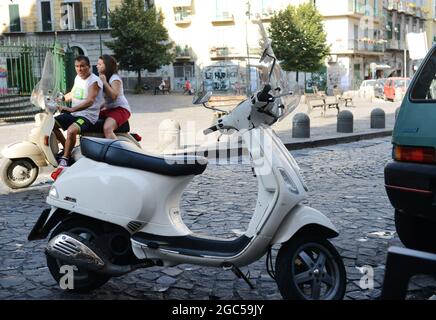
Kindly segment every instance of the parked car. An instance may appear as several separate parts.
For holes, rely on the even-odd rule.
[[[365,98],[374,96],[374,86],[376,82],[375,78],[371,80],[364,80],[360,86],[359,91],[359,97],[363,97]]]
[[[406,78],[406,85],[405,82],[405,78],[401,77],[392,77],[387,79],[386,83],[385,81],[384,90],[384,96],[385,100],[398,101],[402,100],[404,96],[406,91],[410,84],[410,78]]]
[[[374,87],[374,97],[379,98],[385,99],[384,98],[384,87],[385,83],[387,80],[387,78],[380,78],[376,80]]]
[[[385,187],[390,201],[395,210],[395,226],[400,239],[406,247],[425,251],[436,252],[436,131],[435,127],[436,119],[436,68],[436,46],[433,46],[414,76],[403,100],[396,120],[392,136],[393,150],[392,154],[393,158],[385,167]]]

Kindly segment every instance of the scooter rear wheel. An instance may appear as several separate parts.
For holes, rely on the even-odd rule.
[[[0,172],[1,178],[7,186],[13,189],[25,188],[31,185],[36,179],[39,173],[39,169],[32,160],[25,158],[20,159],[4,159],[1,165]]]
[[[333,245],[326,239],[312,237],[309,235],[300,234],[290,240],[280,248],[276,261],[276,272],[275,277],[280,292],[284,299],[297,300],[338,300],[342,299],[345,293],[346,285],[346,271],[341,257]]]
[[[69,232],[77,235],[91,242],[93,242],[104,232],[103,227],[94,221],[83,218],[74,218],[61,223],[52,233],[50,239],[63,232]],[[106,275],[82,269],[74,266],[78,270],[74,270],[73,285],[72,287],[68,288],[68,291],[80,293],[85,293],[98,288],[105,284],[111,277],[111,276]],[[46,257],[48,267],[51,274],[56,281],[56,282],[60,284],[61,278],[66,275],[61,272],[61,267],[68,264],[47,254]]]

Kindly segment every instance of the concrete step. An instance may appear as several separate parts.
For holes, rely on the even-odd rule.
[[[18,108],[14,110],[8,110],[2,111],[4,110],[0,109],[0,120],[6,121],[10,119],[14,119],[21,116],[25,117],[26,116],[30,116],[33,121],[33,119],[35,114],[42,112],[41,108],[30,105],[29,107],[29,105],[23,108]]]
[[[16,104],[29,103],[30,101],[30,96],[10,95],[3,95],[5,96],[0,96],[0,109],[5,106],[12,106]]]

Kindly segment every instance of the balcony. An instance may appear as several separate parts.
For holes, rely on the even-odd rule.
[[[191,22],[191,17],[192,13],[191,2],[190,1],[186,2],[180,3],[186,5],[184,6],[174,6],[173,11],[174,9],[174,16],[175,24],[179,26],[186,26],[190,24]]]
[[[176,15],[175,13],[175,24],[179,26],[186,26],[191,24],[191,16],[190,14],[182,15]]]
[[[405,13],[408,15],[412,15],[412,16],[416,15],[417,7],[416,9],[416,4],[412,2],[407,2],[406,4],[406,8]]]
[[[187,45],[183,46],[185,47],[183,49],[182,46],[178,45],[177,44],[175,50],[176,60],[191,60],[192,57],[191,52]]]
[[[227,11],[225,11],[217,13],[215,17],[213,17],[212,22],[213,25],[217,25],[234,24],[234,15]]]
[[[367,38],[363,38],[361,39],[352,39],[346,40],[338,39],[336,44],[334,44],[331,50],[331,54],[353,54],[372,55],[381,56],[385,50],[385,46],[386,40],[375,40]]]
[[[390,10],[398,10],[398,0],[388,0],[387,9]]]
[[[243,57],[243,56],[239,51],[232,47],[228,47],[222,46],[224,47],[214,47],[210,48],[210,59],[213,60],[222,60],[235,59],[239,59]]]
[[[403,13],[405,13],[407,8],[406,3],[403,1],[399,1],[398,4],[398,12]]]

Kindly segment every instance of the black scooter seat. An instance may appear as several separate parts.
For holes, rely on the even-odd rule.
[[[172,176],[176,176],[197,175],[202,173],[206,169],[207,163],[207,159],[203,157],[194,155],[168,156],[164,156],[149,154],[145,153],[143,150],[132,143],[124,141],[89,137],[81,137],[80,142],[80,147],[83,156],[99,162],[103,162],[111,165],[142,170],[152,172],[163,175]]]
[[[87,131],[87,132],[92,133],[103,133],[103,128],[105,119],[98,119],[96,123],[93,125],[91,125]],[[124,123],[113,132],[115,133],[128,133],[130,130],[129,122],[127,121]]]

